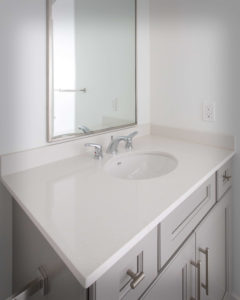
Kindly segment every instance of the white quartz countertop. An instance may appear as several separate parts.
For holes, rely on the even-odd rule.
[[[126,180],[112,177],[103,170],[103,165],[113,156],[105,154],[103,161],[97,161],[92,158],[92,153],[86,152],[86,154],[6,176],[1,179],[16,200],[31,219],[82,285],[85,289],[90,286],[146,235],[228,160],[233,156],[234,151],[179,140],[154,136],[139,137],[134,141],[135,151],[159,151],[166,152],[176,157],[178,165],[174,171],[162,177],[145,180]],[[120,150],[125,153],[124,147]]]

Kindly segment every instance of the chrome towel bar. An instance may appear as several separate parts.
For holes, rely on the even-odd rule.
[[[87,89],[85,88],[81,89],[56,89],[53,91],[57,92],[61,92],[65,93],[70,92],[81,92],[86,93],[87,91]]]
[[[38,271],[39,275],[38,277],[29,283],[18,292],[14,294],[5,300],[28,300],[30,296],[34,295],[35,294],[39,291],[42,291],[42,295],[44,296],[47,295],[48,291],[48,277],[46,272],[43,267],[39,267]]]

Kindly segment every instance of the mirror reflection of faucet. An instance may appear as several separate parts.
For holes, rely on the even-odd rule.
[[[78,129],[82,131],[82,132],[86,134],[91,132],[91,131],[87,126],[83,125],[79,124],[81,125],[78,125]]]

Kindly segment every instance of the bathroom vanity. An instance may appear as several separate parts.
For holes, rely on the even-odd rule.
[[[160,54],[165,56],[172,47],[172,56],[176,55],[176,62],[194,51],[195,35],[186,13],[186,27],[183,22],[185,7],[179,4],[179,13],[173,4],[155,19],[164,18],[163,26],[170,29],[169,34],[154,26],[154,35],[159,36],[163,33],[163,39],[156,48],[149,37],[152,35],[148,1],[120,0],[45,0],[34,4],[20,3],[22,13],[17,17],[21,22],[15,24],[16,7],[11,4],[8,13],[14,21],[8,31],[15,30],[13,37],[25,44],[18,44],[6,42],[10,54],[18,53],[11,64],[13,83],[6,84],[7,91],[16,86],[13,93],[3,93],[3,98],[14,104],[14,109],[25,106],[27,112],[11,121],[14,115],[8,106],[11,136],[5,133],[6,140],[18,137],[13,147],[31,147],[48,143],[45,147],[0,156],[0,178],[13,200],[13,217],[12,282],[14,295],[7,300],[227,300],[231,292],[231,243],[232,159],[235,153],[234,138],[216,134],[161,127],[153,124],[158,121],[162,124],[175,124],[160,120],[165,113],[159,99],[175,99],[180,103],[179,91],[183,91],[182,98],[192,103],[196,97],[213,101],[226,97],[232,73],[223,81],[221,64],[218,50],[223,40],[225,46],[227,30],[223,30],[223,39],[219,33],[219,24],[209,15],[197,5],[193,20],[197,17],[196,30],[200,47],[195,82],[186,84],[185,72],[194,78],[194,63],[190,69],[186,63],[183,70],[172,60],[174,67],[165,65],[165,57],[160,57],[169,73],[157,66],[150,70],[158,59],[152,61],[149,56],[159,56],[159,45],[169,40],[169,45]],[[196,114],[184,120],[184,126],[192,127],[195,122],[202,128],[213,130],[219,126],[200,126],[200,105],[199,112],[194,108]],[[39,49],[31,57],[29,71],[25,67],[29,57],[24,58],[22,49],[34,42]],[[181,32],[171,33],[172,28],[178,29],[178,17],[182,28],[190,29],[191,38],[187,49],[188,41]],[[169,93],[152,91],[152,83],[157,86],[161,80],[163,85],[169,85]],[[47,102],[46,125],[42,123],[45,105],[34,107],[34,103],[44,101],[44,94]],[[13,130],[28,112],[29,102],[33,107],[19,131]],[[46,77],[38,68],[47,57]],[[213,56],[214,73],[207,64]],[[226,117],[225,112],[220,115],[227,124],[232,117]],[[212,105],[211,120],[215,119],[215,103]],[[151,95],[160,103],[152,106]],[[203,31],[199,20],[202,13],[204,22]],[[40,106],[41,118],[34,122]],[[26,126],[33,127],[28,138]],[[28,5],[37,7],[33,15]],[[225,82],[223,89],[218,89],[221,82]],[[46,126],[47,137],[42,138]],[[207,73],[206,82],[200,82]],[[21,100],[16,106],[13,99]],[[170,102],[171,116],[174,106]],[[12,53],[12,44],[17,50]],[[190,56],[189,65],[195,56]],[[203,63],[206,55],[206,69]],[[20,140],[24,135],[23,146]],[[35,75],[34,81],[28,80]]]
[[[37,276],[37,269],[42,266],[48,280],[44,296],[39,290],[32,299],[110,300],[119,299],[129,300],[136,299],[156,300],[203,299],[228,299],[231,279],[231,197],[232,173],[231,160],[235,151],[227,147],[203,144],[154,134],[140,136],[134,142],[134,150],[127,154],[122,146],[118,155],[114,156],[104,153],[103,160],[94,160],[92,153],[86,152],[83,146],[83,141],[72,142],[71,149],[78,149],[81,155],[66,157],[65,150],[71,144],[62,144],[17,154],[3,156],[1,162],[3,182],[15,200],[13,207],[13,284],[15,293]],[[176,159],[177,164],[174,170],[163,176],[145,179],[126,179],[114,176],[106,167],[112,161],[146,153],[170,155]],[[126,133],[133,131],[129,128]]]

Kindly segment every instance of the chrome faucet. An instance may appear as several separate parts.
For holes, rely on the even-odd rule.
[[[102,146],[98,144],[92,143],[88,143],[84,145],[87,147],[94,147],[95,150],[94,155],[94,159],[95,159],[99,160],[103,158],[103,155]]]
[[[117,154],[118,152],[118,146],[121,141],[123,141],[127,144],[125,144],[125,148],[128,150],[132,150],[133,148],[132,142],[134,137],[139,133],[136,131],[126,136],[118,136],[114,138],[112,135],[111,140],[111,141],[108,147],[106,152],[110,154]]]
[[[78,129],[81,130],[82,130],[82,132],[86,134],[86,133],[90,133],[91,131],[87,126],[80,124],[79,126],[78,124]]]

